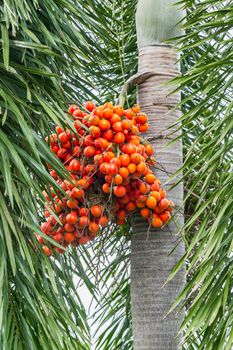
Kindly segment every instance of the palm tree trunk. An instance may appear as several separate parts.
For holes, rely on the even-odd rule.
[[[171,88],[160,86],[179,75],[178,55],[172,46],[159,44],[160,39],[156,38],[154,44],[147,36],[144,43],[141,30],[138,34],[139,50],[139,73],[150,72],[154,74],[138,87],[138,100],[142,109],[149,116],[150,130],[147,135],[154,147],[157,163],[154,169],[157,176],[165,186],[168,198],[173,200],[176,206],[176,225],[173,221],[165,228],[161,230],[151,230],[148,235],[148,226],[139,218],[135,219],[134,233],[132,237],[131,274],[131,292],[134,350],[179,350],[181,338],[177,336],[183,317],[182,313],[178,314],[174,312],[168,316],[166,315],[172,303],[179,294],[184,286],[185,278],[185,273],[184,269],[179,272],[173,280],[163,287],[172,269],[184,253],[184,245],[178,238],[178,228],[183,225],[182,205],[183,201],[183,186],[181,182],[173,191],[169,189],[171,185],[168,181],[169,176],[175,173],[182,164],[182,140],[176,141],[172,146],[166,147],[168,143],[180,134],[174,127],[168,131],[167,128],[176,121],[180,114],[178,110],[173,109],[180,100],[180,92],[169,95]],[[176,245],[179,240],[179,244],[173,252],[169,254]],[[164,2],[172,3],[170,0],[164,0]],[[162,35],[168,36],[165,30]],[[144,1],[152,4],[151,0]],[[139,8],[143,1],[139,1]],[[167,135],[174,131],[173,135]]]

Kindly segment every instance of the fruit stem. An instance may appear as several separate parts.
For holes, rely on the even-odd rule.
[[[121,156],[120,155],[120,148],[118,144],[116,148],[117,152],[117,157]]]

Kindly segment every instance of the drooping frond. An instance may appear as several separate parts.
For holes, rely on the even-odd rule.
[[[180,81],[183,97],[182,107],[184,113],[182,119],[184,134],[185,159],[183,169],[185,184],[185,203],[186,223],[184,229],[188,241],[186,254],[182,262],[187,261],[188,277],[186,288],[179,300],[186,296],[184,304],[188,311],[182,328],[185,332],[185,343],[187,349],[231,349],[233,342],[232,297],[233,281],[232,277],[233,229],[233,200],[231,193],[233,182],[232,162],[233,158],[232,148],[233,144],[232,133],[233,129],[232,116],[233,111],[232,98],[232,54],[233,42],[230,30],[233,13],[233,6],[230,1],[181,1],[188,11],[187,22],[185,26],[186,34],[180,42],[183,52],[182,62],[183,66],[183,76]]]
[[[1,119],[0,142],[0,157],[1,161],[0,176],[0,247],[1,253],[0,320],[1,337],[0,342],[2,349],[23,349],[27,348],[34,349],[90,349],[90,336],[86,318],[86,314],[76,289],[82,279],[93,294],[93,286],[86,273],[79,258],[81,252],[70,251],[58,261],[50,261],[40,253],[34,233],[40,233],[38,219],[42,213],[43,190],[51,185],[57,186],[45,168],[48,162],[60,175],[66,176],[60,162],[52,154],[43,140],[53,129],[56,124],[71,126],[65,112],[69,103],[83,103],[86,99],[116,98],[126,76],[134,72],[136,63],[135,54],[136,47],[134,30],[131,26],[131,21],[134,16],[134,7],[130,9],[129,2],[119,1],[105,4],[101,1],[80,1],[64,0],[44,1],[36,0],[10,1],[4,0],[0,6],[1,19],[0,96]],[[72,280],[77,276],[77,286]]]
[[[0,326],[1,332],[0,343],[2,349],[58,349],[89,348],[90,339],[85,312],[81,302],[78,298],[72,275],[66,271],[66,265],[50,261],[40,253],[34,234],[39,232],[38,217],[41,211],[42,190],[54,182],[44,164],[49,163],[61,174],[65,173],[60,162],[53,156],[43,139],[54,123],[64,125],[67,118],[64,112],[68,102],[78,96],[82,100],[92,95],[93,83],[85,79],[86,91],[82,87],[82,67],[89,61],[84,52],[88,47],[86,40],[90,37],[85,32],[76,26],[82,14],[75,12],[72,2],[60,1],[3,1],[0,6],[1,19],[0,96],[1,113],[0,118],[1,127],[0,134],[0,158],[1,162],[0,173],[0,245],[1,267],[0,302]]]
[[[94,324],[96,327],[96,349],[99,350],[105,349],[128,350],[132,349],[133,344],[132,341],[131,306],[130,293],[130,238],[129,229],[127,226],[125,229],[115,230],[112,235],[108,233],[105,240],[101,239],[99,244],[95,244],[93,254],[96,257],[93,262],[97,267],[98,273],[96,278],[99,293],[98,297],[100,301],[93,316]]]

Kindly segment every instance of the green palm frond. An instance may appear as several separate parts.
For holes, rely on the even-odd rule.
[[[20,257],[16,256],[16,260],[17,272],[14,277],[11,271],[7,271],[6,247],[2,246],[1,257],[2,261],[1,268],[3,270],[1,310],[3,316],[1,320],[1,343],[2,349],[64,349],[89,349],[89,337],[88,326],[86,320],[85,311],[79,298],[72,280],[73,276],[64,276],[64,271],[59,267],[54,265],[37,255],[32,258],[32,262],[36,273],[32,273],[27,263]]]
[[[114,234],[109,236],[107,240],[101,240],[99,245],[95,244],[94,254],[97,258],[95,260],[98,267],[99,265],[97,281],[99,288],[99,303],[95,314],[93,315],[94,319],[94,324],[98,325],[96,332],[96,349],[114,349],[125,350],[132,349],[132,335],[131,312],[130,290],[129,286],[130,280],[130,245],[128,229],[127,227],[124,229],[120,229],[119,232],[114,231]],[[101,250],[101,258],[98,262],[98,253]]]
[[[134,31],[130,27],[131,23],[127,18],[134,13],[128,10],[130,5],[119,1],[107,5],[102,2],[61,0],[47,1],[12,1],[4,0],[0,6],[1,22],[0,55],[0,157],[1,161],[0,176],[0,213],[1,273],[0,296],[0,344],[3,349],[80,349],[90,349],[90,337],[86,313],[78,296],[77,288],[82,280],[93,295],[94,286],[87,275],[79,257],[82,252],[71,251],[56,261],[51,261],[41,254],[33,232],[40,233],[38,219],[42,213],[43,196],[42,191],[51,185],[57,186],[45,168],[48,162],[61,176],[66,176],[64,169],[43,140],[53,129],[55,124],[72,126],[65,113],[68,104],[74,102],[81,103],[88,99],[111,98],[116,97],[128,71],[124,74],[124,69],[134,70],[136,65],[129,65],[135,52],[136,47]],[[125,61],[124,49],[129,53]],[[78,282],[74,285],[74,276]],[[122,26],[123,20],[126,25]]]
[[[233,156],[232,148],[233,144],[232,135],[233,128],[232,117],[233,112],[232,97],[232,53],[233,43],[230,31],[230,21],[233,15],[233,5],[228,1],[182,1],[188,12],[185,37],[180,42],[184,53],[182,60],[184,71],[183,77],[179,79],[183,95],[182,109],[184,113],[182,119],[184,134],[185,159],[183,169],[186,191],[185,197],[186,219],[184,230],[189,242],[187,246],[187,251],[183,259],[188,261],[188,281],[185,289],[178,301],[187,296],[183,304],[188,310],[187,316],[182,327],[185,332],[185,343],[187,349],[231,349],[233,342],[233,322],[231,313],[233,280],[232,278],[233,200],[230,193],[233,185],[232,164]]]
[[[42,208],[43,199],[42,192],[49,184],[56,185],[46,169],[46,164],[50,163],[57,172],[66,176],[60,162],[56,159],[43,139],[53,127],[54,123],[63,125],[70,122],[64,112],[68,102],[78,94],[80,100],[90,99],[93,83],[85,80],[86,91],[82,88],[83,82],[76,77],[88,60],[88,34],[76,26],[81,15],[71,3],[64,12],[65,1],[3,1],[0,6],[1,20],[0,92],[1,122],[0,139],[0,158],[1,162],[0,173],[0,236],[1,270],[0,299],[0,327],[1,331],[0,342],[2,349],[81,349],[90,347],[90,337],[86,314],[73,282],[73,274],[68,273],[63,257],[57,262],[46,258],[39,250],[34,234],[40,232],[38,221]],[[76,272],[79,278],[83,278],[83,274],[79,274],[78,268]],[[89,282],[89,288],[93,290],[93,286]]]

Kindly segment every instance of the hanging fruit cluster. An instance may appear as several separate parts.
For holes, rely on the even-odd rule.
[[[53,249],[62,254],[70,243],[75,246],[85,244],[94,239],[100,229],[114,222],[119,225],[124,225],[131,213],[139,211],[140,215],[147,220],[152,227],[160,228],[170,219],[174,204],[166,198],[166,192],[160,187],[160,182],[153,174],[150,166],[155,164],[152,146],[144,139],[140,135],[148,130],[148,118],[146,114],[141,112],[139,105],[125,110],[120,106],[115,106],[111,103],[107,103],[97,108],[93,102],[89,101],[84,105],[87,112],[82,111],[77,105],[70,106],[69,111],[76,132],[56,126],[56,132],[47,139],[51,149],[62,162],[70,174],[70,181],[59,178],[55,170],[49,168],[51,175],[63,191],[59,193],[50,188],[50,194],[44,193],[46,201],[44,214],[45,220],[41,225],[41,230],[55,241],[62,245],[63,249],[51,245],[46,245],[42,236],[37,234],[37,239],[43,246],[44,251],[47,255],[51,255]],[[55,212],[59,222],[50,212]]]

